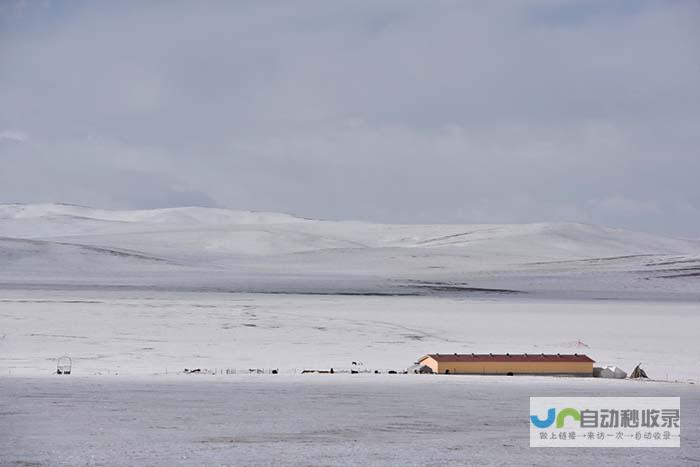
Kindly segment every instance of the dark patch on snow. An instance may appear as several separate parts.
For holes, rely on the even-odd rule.
[[[567,260],[545,261],[533,262],[525,263],[523,264],[530,265],[544,265],[557,264],[580,263],[588,263],[601,262],[614,261],[618,260],[635,258],[646,257],[650,257],[661,256],[658,254],[639,254],[635,255],[629,255],[606,257],[601,257]]]
[[[431,292],[462,293],[483,293],[506,294],[520,294],[526,292],[510,289],[494,288],[476,287],[470,286],[465,283],[435,282],[416,280],[410,280],[408,285],[399,285],[402,287],[416,288],[420,290],[427,290]]]
[[[657,278],[673,278],[694,277],[700,277],[700,272],[693,272],[695,273],[690,273],[678,274],[662,276],[657,276]]]

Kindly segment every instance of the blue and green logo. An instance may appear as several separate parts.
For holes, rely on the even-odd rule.
[[[580,422],[581,418],[580,411],[570,407],[562,409],[557,413],[556,408],[548,408],[546,418],[542,419],[535,415],[530,416],[531,423],[537,428],[544,429],[549,427],[555,424],[556,428],[563,428],[567,417],[572,418],[575,422]]]

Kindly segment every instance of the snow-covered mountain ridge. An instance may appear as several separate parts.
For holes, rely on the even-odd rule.
[[[23,280],[85,280],[103,283],[108,276],[118,283],[129,282],[129,277],[139,277],[139,283],[208,283],[252,291],[332,291],[375,292],[399,284],[431,283],[514,289],[528,291],[575,286],[576,291],[603,288],[648,289],[650,285],[639,281],[655,280],[652,289],[686,291],[693,287],[700,269],[700,242],[584,224],[562,223],[450,225],[401,225],[303,219],[286,214],[194,207],[145,210],[108,210],[61,204],[0,204],[0,282]],[[659,282],[658,278],[674,279]]]

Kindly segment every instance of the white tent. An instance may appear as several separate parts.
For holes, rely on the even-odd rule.
[[[623,379],[627,377],[627,373],[623,370],[616,366],[610,365],[603,367],[594,367],[593,372],[594,377],[606,378],[617,379]]]

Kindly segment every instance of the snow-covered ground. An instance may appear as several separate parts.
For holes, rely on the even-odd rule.
[[[594,226],[564,223],[517,225],[391,225],[301,219],[284,214],[189,208],[136,211],[112,211],[64,205],[0,205],[0,465],[332,465],[465,465],[484,464],[523,465],[626,463],[677,465],[700,463],[698,439],[700,363],[700,243]],[[684,412],[681,450],[537,450],[527,448],[527,401],[531,395],[680,395]],[[600,364],[614,364],[628,371],[640,362],[652,378],[673,383],[534,377],[508,378],[386,374],[387,370],[403,370],[424,354],[435,352],[586,353]],[[65,354],[73,358],[73,375],[55,376],[56,359]],[[301,375],[302,369],[331,369],[339,375]],[[357,361],[361,369],[383,373],[344,374]],[[279,370],[277,375],[248,374],[250,369]],[[217,374],[182,374],[184,368],[208,370]]]
[[[0,378],[0,464],[11,466],[144,466],[253,466],[276,465],[313,466],[340,465],[387,466],[565,465],[586,466],[614,465],[691,466],[700,464],[700,390],[692,385],[563,378],[528,378],[409,375],[253,375],[225,379],[207,376],[171,376],[155,379],[57,377],[53,379]],[[681,398],[681,448],[634,449],[612,448],[529,448],[529,397],[534,396],[673,396]]]
[[[180,372],[185,368],[236,369],[239,374],[251,368],[279,369],[282,374],[305,369],[348,369],[353,361],[362,361],[367,370],[403,370],[425,353],[478,352],[585,353],[601,364],[616,364],[629,372],[640,361],[653,378],[700,382],[700,342],[697,337],[700,326],[699,304],[684,302],[652,303],[640,301],[533,300],[512,296],[486,299],[431,296],[324,296],[265,294],[168,293],[84,291],[4,291],[0,300],[0,375],[50,375],[56,368],[56,358],[66,353],[74,359],[74,375],[141,375]]]
[[[0,373],[43,374],[52,371],[55,358],[67,352],[75,358],[78,374],[147,374],[179,371],[187,367],[292,369],[342,367],[359,360],[376,369],[402,369],[427,352],[586,352],[599,362],[621,365],[628,370],[641,361],[659,379],[700,380],[700,347],[694,341],[700,325],[700,257],[697,242],[579,224],[487,225],[396,225],[308,220],[287,215],[202,208],[181,208],[138,211],[111,211],[76,206],[48,205],[0,205]]]

